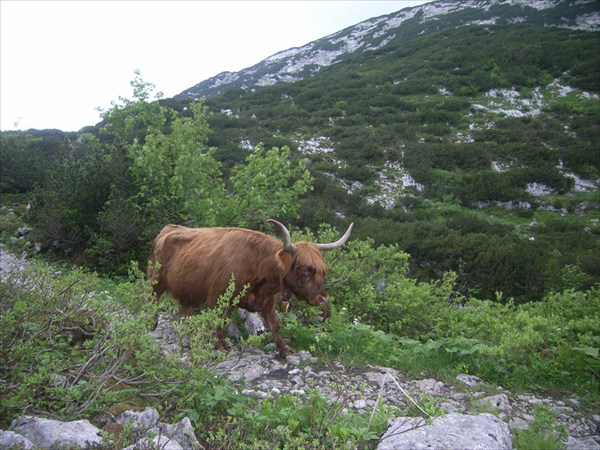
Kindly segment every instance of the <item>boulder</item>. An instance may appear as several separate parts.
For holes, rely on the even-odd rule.
[[[132,430],[137,431],[146,431],[158,424],[160,416],[157,410],[147,406],[143,411],[134,411],[128,410],[122,413],[120,417],[116,419],[119,424],[124,425],[131,423]]]
[[[162,436],[171,439],[171,442],[175,442],[185,450],[192,450],[198,448],[198,444],[195,436],[193,427],[189,418],[185,417],[175,424],[158,423],[155,433],[159,436]]]
[[[379,443],[377,450],[454,449],[510,450],[512,446],[510,431],[506,424],[491,414],[482,414],[475,416],[452,413],[445,416],[435,418],[431,424],[427,424],[425,420],[421,418],[404,417],[391,420],[391,424]]]
[[[496,395],[490,396],[477,400],[477,404],[481,406],[485,406],[487,405],[497,409],[502,412],[508,412],[512,411],[512,407],[509,398],[504,394],[500,394]]]
[[[0,430],[0,448],[5,449],[19,449],[28,450],[34,448],[34,444],[28,439],[20,434],[13,431],[7,430]]]
[[[43,448],[67,448],[72,447],[87,448],[92,446],[101,444],[103,439],[100,435],[101,430],[93,425],[87,420],[80,420],[69,422],[62,422],[55,420],[29,416],[21,416],[12,422],[11,427],[12,430],[24,436],[36,446]]]

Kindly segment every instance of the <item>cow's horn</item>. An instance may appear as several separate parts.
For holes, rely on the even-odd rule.
[[[282,239],[284,248],[284,250],[294,253],[296,252],[296,247],[292,243],[290,234],[287,228],[283,224],[276,220],[272,219],[267,219],[267,221],[275,225],[279,230],[281,234]]]
[[[337,241],[332,243],[322,244],[317,244],[318,248],[321,250],[329,250],[338,248],[345,244],[349,237],[352,231],[354,223],[351,223],[344,235]]]

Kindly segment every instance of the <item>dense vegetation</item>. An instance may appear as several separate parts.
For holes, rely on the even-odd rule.
[[[105,114],[100,124],[74,136],[58,132],[2,133],[2,192],[35,192],[32,219],[46,249],[57,247],[98,269],[118,271],[133,257],[143,264],[151,238],[167,220],[203,225],[224,224],[264,227],[263,219],[273,212],[297,226],[314,229],[323,222],[342,227],[350,220],[357,222],[356,237],[373,239],[376,244],[397,244],[411,255],[410,272],[416,279],[430,282],[449,270],[457,273],[461,294],[494,300],[498,291],[518,302],[537,300],[553,290],[572,287],[588,289],[600,281],[598,206],[598,189],[575,189],[575,176],[596,183],[600,176],[600,88],[598,34],[525,25],[465,27],[422,36],[400,44],[394,42],[322,70],[318,76],[296,83],[266,87],[254,92],[238,89],[208,100],[199,120],[199,108],[177,100],[164,99],[136,112],[136,119],[126,125],[124,118],[138,106],[128,102]],[[243,170],[248,158],[256,158],[254,165],[281,173],[280,184],[295,182],[290,178],[307,169],[291,198],[279,199],[263,185],[248,193],[253,169]],[[202,172],[187,166],[184,156],[169,155],[168,147],[200,145],[205,155]],[[218,217],[205,217],[202,211],[214,201],[223,205]],[[422,188],[402,187],[404,173],[409,173]],[[310,139],[320,142],[328,151],[306,150]],[[566,273],[577,273],[575,287],[564,282]],[[502,109],[520,109],[522,118],[500,113]],[[501,96],[502,89],[511,90],[520,104]],[[292,166],[284,175],[277,167],[285,158]],[[380,197],[385,182],[392,185],[385,200]],[[531,186],[544,186],[545,195],[532,193]],[[568,86],[575,91],[561,95],[561,86]],[[279,151],[268,156],[264,151],[276,147]],[[160,147],[163,156],[152,159]],[[155,195],[165,188],[171,193]],[[265,143],[257,154],[252,150]]]
[[[32,171],[33,183],[37,183],[31,194],[32,207],[30,220],[35,226],[35,237],[45,249],[73,255],[76,261],[93,266],[102,271],[117,274],[125,274],[131,259],[145,264],[153,238],[166,223],[183,223],[193,226],[233,225],[261,228],[270,216],[293,220],[298,214],[299,206],[298,197],[309,190],[311,181],[305,159],[291,160],[288,147],[265,149],[260,147],[240,164],[231,169],[231,176],[224,180],[220,163],[213,157],[216,149],[206,146],[208,133],[207,112],[200,101],[189,106],[189,117],[178,117],[175,111],[149,99],[153,86],[138,77],[133,82],[134,100],[123,99],[103,114],[104,126],[97,135],[85,132],[75,141],[66,139],[54,148],[45,162],[43,177]],[[7,134],[7,174],[12,174],[10,168],[20,164],[26,165],[29,157],[43,159],[36,147],[38,140],[27,135]],[[20,151],[13,161],[9,159],[14,153],[9,145]]]
[[[216,114],[209,120],[214,131],[209,141],[220,148],[216,156],[231,162],[243,152],[240,140],[287,146],[304,153],[307,140],[321,138],[333,153],[318,152],[309,154],[316,189],[303,206],[300,224],[312,227],[321,222],[343,224],[326,212],[332,210],[357,222],[359,237],[373,237],[377,243],[397,243],[412,256],[411,272],[420,280],[433,280],[448,269],[457,272],[465,293],[493,299],[497,290],[520,301],[536,299],[560,285],[565,267],[579,268],[585,288],[600,281],[598,253],[598,190],[583,192],[574,190],[574,175],[590,180],[600,179],[600,104],[597,97],[600,87],[599,34],[526,25],[465,27],[433,34],[356,55],[348,61],[323,69],[319,76],[299,82],[265,88],[257,92],[235,91],[206,100],[211,109],[230,113]],[[391,208],[377,201],[382,175],[400,185],[399,164],[425,188],[421,193],[413,187],[393,192]],[[560,84],[594,93],[596,97],[558,94]],[[517,104],[490,96],[506,88],[521,98]],[[528,188],[536,184],[548,187],[548,195],[534,195]],[[501,109],[520,109],[523,118],[500,113]]]
[[[311,80],[249,92],[239,90],[192,104],[152,97],[152,86],[136,76],[133,99],[121,99],[102,115],[102,123],[71,135],[58,131],[2,132],[1,189],[4,204],[19,198],[18,215],[1,214],[1,239],[15,250],[34,251],[30,242],[40,243],[42,254],[69,261],[61,275],[39,260],[21,274],[3,279],[0,285],[0,415],[8,421],[22,411],[72,418],[87,417],[123,402],[158,405],[166,415],[191,417],[201,440],[217,448],[291,445],[310,442],[317,448],[341,447],[348,441],[361,445],[377,437],[391,411],[381,410],[372,420],[355,414],[341,415],[314,391],[304,404],[291,397],[262,403],[235,395],[229,383],[209,375],[216,358],[210,342],[219,311],[209,311],[181,322],[181,333],[190,335],[194,364],[186,367],[175,357],[157,364],[155,346],[147,336],[157,311],[172,311],[173,303],[165,297],[158,307],[147,303],[143,272],[151,239],[166,222],[200,226],[233,225],[264,229],[268,216],[296,225],[293,236],[332,240],[350,220],[357,222],[352,239],[342,250],[325,254],[330,270],[331,311],[328,321],[315,320],[315,310],[298,307],[284,318],[283,331],[297,349],[309,349],[323,361],[338,358],[357,364],[381,364],[418,374],[431,373],[448,380],[464,371],[509,388],[577,392],[586,408],[598,408],[600,325],[598,191],[575,192],[572,174],[591,181],[600,178],[598,98],[575,93],[559,96],[554,81],[596,94],[600,93],[598,34],[513,25],[502,27],[469,27],[417,38],[400,46],[392,44],[326,69]],[[491,111],[490,89],[512,88],[528,99],[544,98],[540,113],[516,118]],[[393,178],[400,163],[425,189],[396,189],[391,207],[372,200],[380,191],[381,173]],[[305,142],[319,137],[332,152],[307,152]],[[34,229],[27,239],[9,239],[24,222]],[[535,197],[527,188],[534,182],[551,188],[551,193]],[[264,338],[255,338],[250,345],[262,345]],[[101,275],[69,264],[91,267]]]
[[[115,281],[78,268],[64,266],[60,272],[40,260],[31,260],[23,272],[13,272],[0,282],[0,375],[1,379],[0,416],[8,422],[24,411],[68,419],[89,418],[94,421],[104,414],[118,415],[125,407],[152,405],[174,421],[189,416],[201,442],[208,448],[346,448],[347,443],[370,449],[385,428],[388,417],[400,415],[441,415],[440,403],[432,400],[400,412],[381,405],[373,414],[341,413],[345,403],[330,403],[314,390],[304,398],[286,395],[259,403],[255,397],[240,396],[229,382],[210,373],[223,356],[213,350],[216,324],[222,324],[221,309],[207,310],[176,323],[177,330],[191,345],[164,358],[148,333],[154,329],[156,313],[173,314],[176,304],[165,295],[159,305],[147,301],[149,289],[137,264],[130,265],[129,278]],[[325,254],[330,270],[331,307],[329,320],[319,320],[320,310],[296,303],[292,312],[283,316],[283,333],[297,349],[309,349],[322,365],[338,359],[353,367],[369,364],[387,365],[417,377],[432,375],[451,384],[458,373],[475,374],[492,384],[518,390],[550,391],[555,395],[577,392],[582,410],[598,410],[600,319],[600,291],[555,291],[540,301],[523,305],[468,299],[456,294],[454,273],[435,283],[421,283],[404,275],[410,258],[395,245],[374,246],[372,241],[352,239],[343,249]],[[526,443],[515,448],[530,448],[544,441],[543,448],[555,448],[554,419],[542,410],[535,417],[546,425],[529,430]],[[27,214],[25,205],[19,205],[16,214],[1,214],[2,238],[6,243]],[[126,429],[113,430],[114,449],[135,442],[135,435]],[[263,335],[242,339],[241,348],[266,345],[271,339]],[[322,226],[316,239],[332,241],[340,231]],[[294,233],[293,239],[316,238],[310,231]],[[221,307],[227,307],[231,293],[223,295]],[[181,361],[183,351],[191,352],[187,364]]]

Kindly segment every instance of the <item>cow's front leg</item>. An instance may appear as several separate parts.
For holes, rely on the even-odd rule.
[[[218,326],[216,330],[216,335],[217,339],[215,343],[215,349],[218,351],[227,352],[230,350],[229,349],[226,342],[226,331],[223,326]]]
[[[275,303],[273,298],[271,307],[266,309],[262,311],[262,315],[266,326],[272,332],[274,341],[282,357],[295,354],[295,352],[284,340],[280,334],[279,329],[280,329],[280,325],[276,315],[275,308]]]
[[[229,348],[226,341],[226,325],[228,321],[229,314],[232,307],[228,306],[223,312],[221,317],[222,321],[222,325],[218,325],[216,330],[216,334],[217,340],[215,344],[215,348],[219,351],[229,352]]]

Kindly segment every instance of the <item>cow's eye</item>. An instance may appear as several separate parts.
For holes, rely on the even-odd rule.
[[[303,266],[299,268],[299,274],[305,277],[310,277],[315,275],[316,269],[313,267]]]

